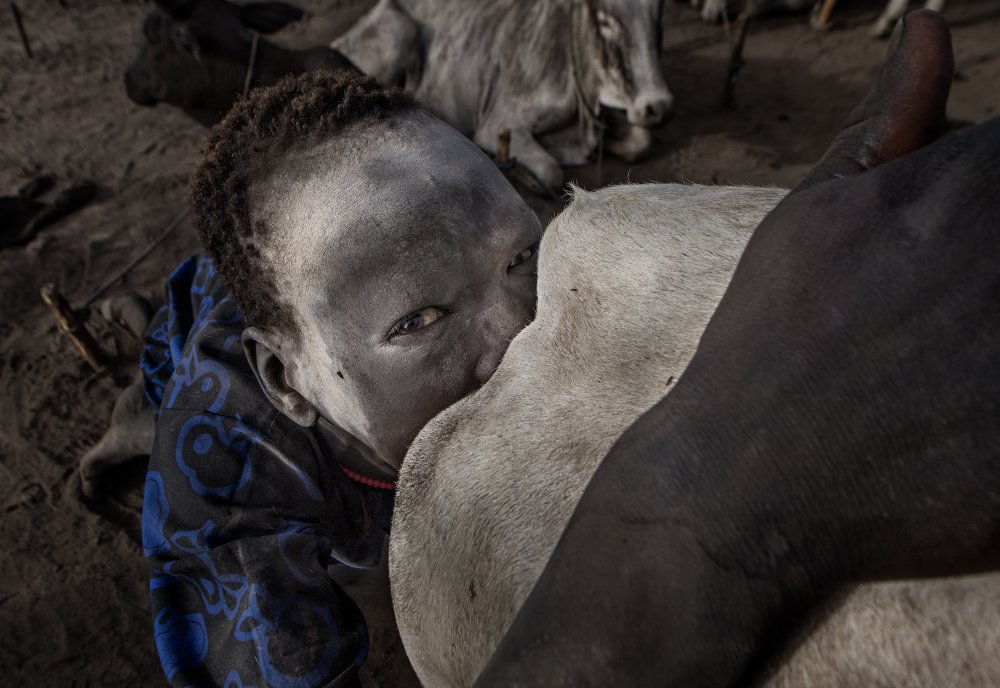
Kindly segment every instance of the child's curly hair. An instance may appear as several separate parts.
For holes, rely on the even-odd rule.
[[[235,104],[229,112],[211,131],[203,145],[189,187],[195,227],[200,239],[231,289],[248,325],[274,327],[283,324],[273,268],[262,255],[259,246],[270,230],[265,222],[253,218],[247,194],[255,175],[287,150],[329,137],[358,122],[385,119],[391,115],[417,107],[412,98],[399,89],[382,87],[372,78],[346,72],[312,72],[284,77],[272,86],[255,90]]]

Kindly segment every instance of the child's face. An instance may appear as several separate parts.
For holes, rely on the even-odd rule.
[[[419,111],[396,119],[396,126],[349,132],[345,140],[329,142],[287,161],[258,193],[257,203],[280,237],[274,256],[282,298],[291,306],[302,329],[298,341],[288,341],[283,361],[289,382],[319,414],[371,448],[385,468],[398,470],[408,445],[428,419],[477,388],[492,375],[512,338],[534,317],[539,220],[479,149],[445,124]]]

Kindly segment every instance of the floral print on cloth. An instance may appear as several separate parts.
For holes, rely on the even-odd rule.
[[[141,363],[146,395],[158,410],[156,439],[146,478],[142,529],[144,553],[151,563],[150,589],[156,645],[166,677],[173,686],[275,687],[358,686],[357,670],[368,653],[367,627],[356,605],[329,579],[328,566],[370,567],[378,564],[391,516],[393,492],[355,483],[342,472],[334,456],[324,455],[310,429],[298,426],[274,409],[261,390],[244,355],[240,338],[244,320],[209,257],[200,254],[182,263],[167,280],[167,300],[148,327]]]

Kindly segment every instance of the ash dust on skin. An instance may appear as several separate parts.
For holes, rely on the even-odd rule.
[[[52,282],[77,305],[157,236],[184,209],[186,180],[205,129],[174,109],[136,107],[125,96],[121,78],[141,39],[141,20],[152,4],[133,0],[21,0],[20,6],[35,58],[27,59],[11,17],[0,22],[0,194],[11,194],[40,173],[56,175],[57,190],[86,179],[99,185],[98,197],[82,210],[41,231],[27,246],[0,249],[0,629],[0,667],[4,686],[107,686],[164,685],[152,640],[147,597],[147,571],[138,537],[144,463],[141,459],[108,475],[107,500],[85,505],[74,470],[80,455],[102,435],[117,393],[130,382],[139,348],[122,331],[93,315],[90,326],[115,362],[102,374],[91,371],[57,328],[37,295],[43,283]],[[632,164],[612,159],[567,171],[567,177],[585,187],[629,181],[679,181],[791,186],[823,152],[845,115],[866,92],[885,53],[885,44],[867,39],[868,25],[882,8],[879,2],[844,0],[836,7],[834,30],[820,35],[809,30],[805,14],[762,20],[751,30],[736,90],[736,111],[720,108],[728,47],[725,27],[705,25],[691,8],[670,1],[665,8],[663,71],[677,103],[675,120],[656,132],[654,148],[643,162]],[[975,122],[1000,113],[1000,0],[955,0],[945,12],[953,26],[958,76],[948,111],[953,120]],[[377,572],[342,581],[369,618],[372,650],[363,679],[370,686],[416,686],[395,633],[384,576]],[[300,1],[308,16],[274,40],[304,47],[330,41],[373,3],[368,0]],[[187,221],[121,284],[159,302],[165,275],[198,245]],[[561,208],[563,201],[527,197],[544,224]]]

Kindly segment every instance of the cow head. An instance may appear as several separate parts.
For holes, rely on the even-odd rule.
[[[673,110],[673,98],[661,73],[660,58],[662,9],[661,0],[580,0],[584,17],[577,40],[596,49],[584,52],[577,58],[592,61],[597,91],[597,99],[603,105],[624,110],[630,124],[645,127],[655,126],[669,119]]]
[[[227,111],[243,88],[253,37],[252,31],[271,33],[302,16],[302,10],[281,2],[261,2],[241,6],[226,0],[156,0],[157,8],[147,16],[143,24],[144,44],[125,74],[125,86],[129,98],[138,104],[149,106],[164,102],[179,107],[204,124],[211,124]]]

